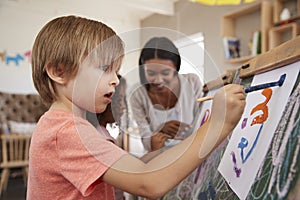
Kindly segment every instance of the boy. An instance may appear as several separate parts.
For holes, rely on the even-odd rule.
[[[114,199],[113,186],[136,195],[154,199],[163,195],[177,184],[196,168],[207,156],[233,129],[241,117],[245,104],[245,94],[241,85],[228,85],[224,87],[215,94],[211,117],[197,132],[186,139],[178,145],[159,155],[147,163],[145,163],[124,151],[105,139],[86,119],[86,111],[97,113],[103,112],[110,102],[115,89],[119,82],[117,75],[124,52],[123,43],[113,30],[100,22],[74,16],[58,17],[44,26],[37,36],[32,49],[32,73],[35,86],[44,102],[51,105],[49,110],[41,117],[33,134],[30,148],[29,173],[27,200],[54,199]]]

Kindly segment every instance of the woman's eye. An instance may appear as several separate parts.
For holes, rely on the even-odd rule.
[[[173,72],[169,70],[165,70],[161,72],[161,75],[166,76],[168,76]]]
[[[170,73],[169,71],[165,72],[162,72],[162,74],[163,76],[167,76],[171,74]]]
[[[150,76],[155,76],[155,73],[151,72],[147,72],[147,75]]]

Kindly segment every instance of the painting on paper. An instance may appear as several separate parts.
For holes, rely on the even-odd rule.
[[[276,86],[260,89],[247,94],[245,110],[240,121],[234,130],[222,158],[218,169],[229,185],[240,199],[244,199],[246,198],[251,187],[259,170],[259,168],[266,154],[276,128],[292,90],[299,72],[299,65],[291,64],[289,66],[254,76],[251,86],[259,85],[276,81],[283,75],[286,77],[282,86]]]

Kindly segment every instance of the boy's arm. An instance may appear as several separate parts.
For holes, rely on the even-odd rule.
[[[130,155],[124,156],[113,165],[103,176],[103,180],[114,186],[130,193],[151,198],[157,198],[163,195],[175,186],[189,174],[198,166],[199,166],[212,150],[228,135],[229,135],[241,117],[245,104],[245,95],[242,86],[234,85],[223,86],[223,89],[217,92],[214,99],[211,118],[192,135],[174,147],[156,157],[147,163],[145,163]]]

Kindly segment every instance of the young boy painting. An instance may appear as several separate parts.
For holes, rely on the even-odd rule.
[[[37,90],[44,102],[50,105],[50,109],[41,117],[33,134],[30,148],[29,171],[27,194],[27,200],[66,199],[114,199],[113,187],[115,187],[133,194],[153,199],[158,198],[170,190],[196,168],[223,139],[229,135],[240,119],[245,105],[245,94],[242,86],[236,85],[228,85],[219,90],[214,97],[211,118],[193,134],[182,142],[146,163],[129,154],[102,136],[86,119],[86,112],[101,113],[112,100],[112,96],[119,81],[117,74],[121,64],[124,53],[124,46],[122,41],[111,28],[100,22],[76,16],[64,16],[52,20],[45,25],[38,34],[35,40],[32,51],[32,74],[34,83]]]

